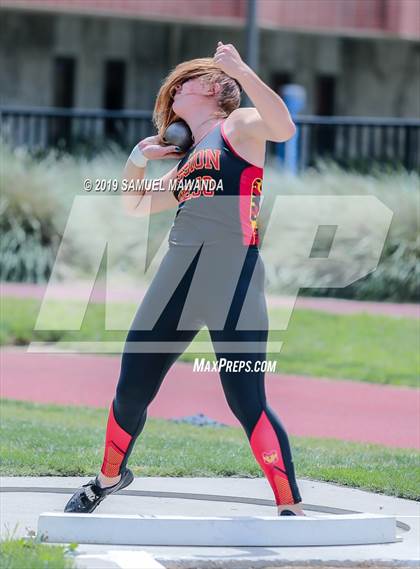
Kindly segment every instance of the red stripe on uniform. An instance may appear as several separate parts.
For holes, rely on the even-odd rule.
[[[257,233],[252,226],[251,215],[252,202],[253,194],[252,189],[254,180],[261,176],[261,169],[255,166],[251,166],[244,169],[240,177],[239,188],[239,214],[242,232],[242,241],[243,245],[258,245],[258,238]]]
[[[252,433],[250,440],[251,449],[257,461],[264,473],[273,490],[275,497],[276,505],[287,504],[295,504],[291,488],[288,479],[278,438],[271,423],[266,415],[265,411],[263,411]]]
[[[120,472],[120,467],[132,438],[132,436],[121,428],[116,421],[113,410],[113,401],[110,407],[106,433],[104,457],[101,470],[104,475],[108,477],[116,477]]]
[[[238,154],[229,141],[224,130],[224,121],[221,125],[221,134],[230,151],[238,158],[250,165],[242,171],[239,184],[239,215],[242,233],[242,243],[246,246],[259,244],[258,234],[256,221],[252,221],[253,196],[258,200],[261,192],[253,191],[255,179],[263,179],[263,168],[254,165]]]

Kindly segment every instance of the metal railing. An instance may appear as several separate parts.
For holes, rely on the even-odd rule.
[[[393,168],[402,166],[408,170],[420,170],[420,120],[412,119],[336,116],[327,117],[303,115],[294,118],[298,131],[298,165],[301,170],[315,165],[318,159],[331,159],[345,167],[368,170],[375,164]],[[55,148],[61,151],[92,155],[113,143],[128,150],[139,140],[154,133],[151,111],[119,111],[17,107],[0,107],[0,114],[3,138],[14,146],[26,146],[32,151],[41,153],[50,148]],[[284,153],[285,144],[269,143],[269,153],[281,158]]]
[[[305,168],[310,165],[314,165],[317,158],[331,159],[345,167],[351,166],[357,169],[369,170],[373,165],[384,165],[392,167],[403,167],[409,170],[420,170],[420,120],[412,119],[346,116],[333,116],[329,117],[315,116],[300,116],[294,119],[298,129],[298,151],[299,169]]]
[[[40,151],[54,147],[60,150],[70,152],[86,152],[90,154],[102,149],[112,142],[124,147],[134,146],[135,142],[153,133],[152,116],[151,111],[110,111],[99,109],[86,110],[81,109],[48,108],[32,107],[0,107],[0,114],[3,136],[12,146],[25,146],[34,151]]]

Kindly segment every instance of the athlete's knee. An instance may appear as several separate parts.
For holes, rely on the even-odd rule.
[[[249,439],[251,435],[253,428],[257,422],[263,410],[257,401],[250,401],[243,397],[231,396],[227,396],[227,401],[231,410],[246,432]]]

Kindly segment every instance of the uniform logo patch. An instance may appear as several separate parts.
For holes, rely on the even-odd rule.
[[[271,464],[278,461],[278,455],[276,450],[271,450],[273,451],[263,452],[262,456],[265,463],[267,464]]]

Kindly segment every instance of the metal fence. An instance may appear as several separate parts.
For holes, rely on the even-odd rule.
[[[420,170],[420,120],[411,119],[341,116],[332,117],[310,116],[301,116],[295,119],[299,131],[298,148],[299,165],[301,169],[314,164],[317,158],[330,158],[341,165],[370,170],[373,165],[384,165],[392,168],[403,167],[409,170]]]
[[[315,166],[318,159],[330,159],[345,167],[350,167],[361,170],[370,170],[374,164],[392,168],[403,167],[409,170],[420,170],[420,120],[391,118],[298,116],[294,119],[298,129],[297,135],[298,159],[299,169]],[[139,140],[154,133],[150,111],[116,111],[46,108],[0,107],[0,114],[3,138],[14,146],[25,146],[33,151],[41,153],[52,147],[62,151],[92,155],[113,143],[128,150]],[[270,143],[268,147],[269,153],[281,159],[285,145]]]
[[[91,154],[103,149],[112,142],[126,148],[133,146],[135,142],[153,133],[150,111],[110,111],[98,109],[89,110],[75,109],[47,108],[0,107],[0,113],[2,128],[2,135],[12,146],[25,146],[35,151],[40,151],[54,147],[59,150],[75,153],[84,152]]]

